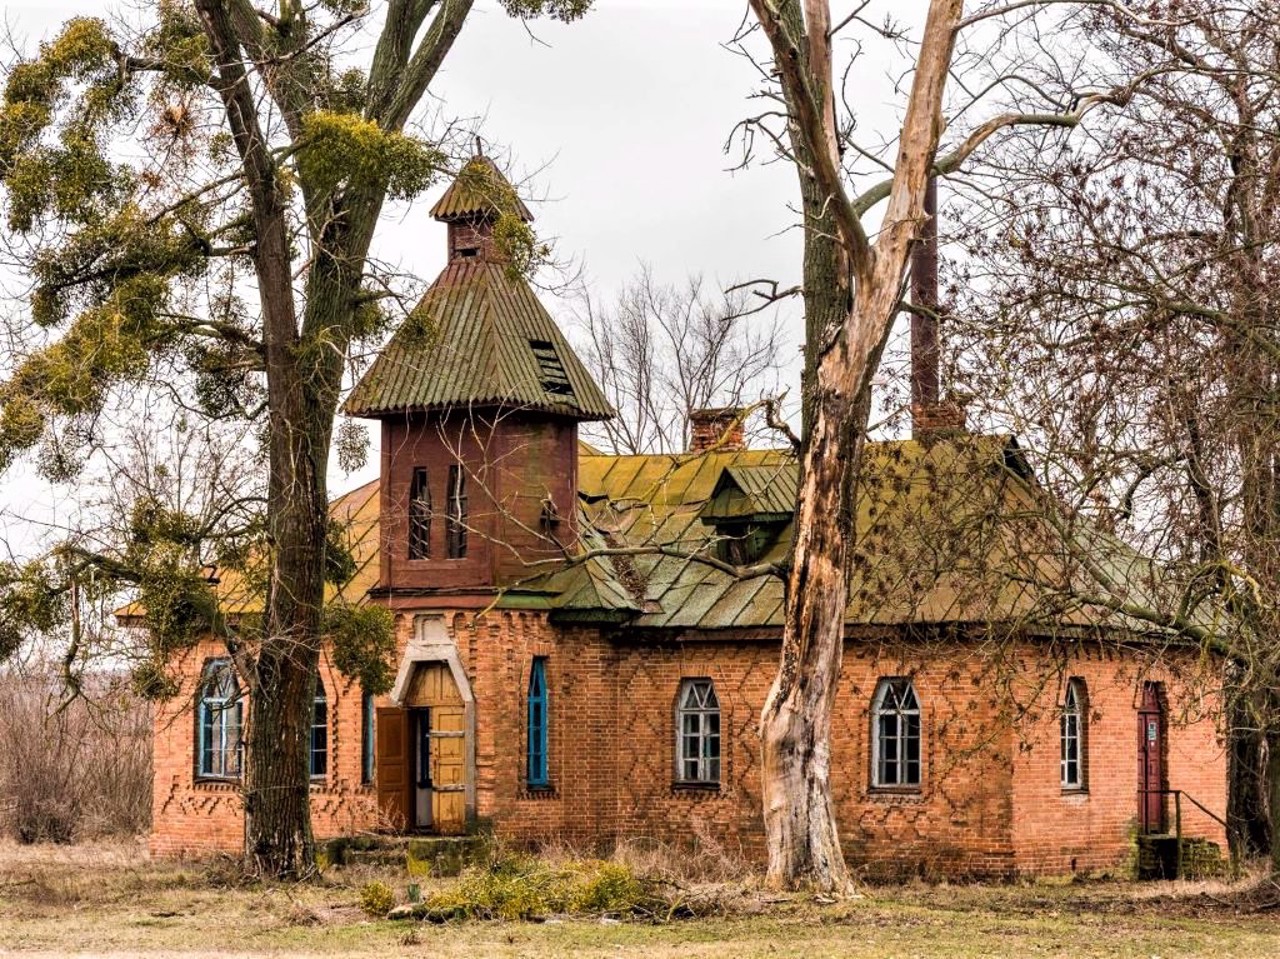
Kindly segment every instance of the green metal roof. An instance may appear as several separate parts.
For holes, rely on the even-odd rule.
[[[537,410],[583,420],[603,420],[614,414],[607,401],[527,282],[511,275],[503,265],[478,258],[458,258],[451,261],[415,309],[414,316],[397,331],[349,396],[345,410],[355,416],[376,417],[399,412],[434,410],[468,406],[492,406]]]
[[[1005,624],[1040,632],[1105,625],[1138,634],[1162,631],[1090,601],[1097,591],[1085,567],[1092,565],[1122,585],[1135,603],[1156,606],[1168,588],[1157,564],[1080,519],[1059,515],[1045,493],[1037,490],[1021,452],[1010,437],[963,435],[926,445],[912,440],[869,443],[857,497],[856,534],[846,621],[849,625],[952,623]],[[617,546],[670,548],[634,556],[629,570],[630,602],[609,602],[608,595],[626,591],[619,582],[610,590],[575,588],[572,569],[557,584],[563,591],[555,608],[584,618],[584,607],[596,601],[611,616],[638,605],[643,609],[627,621],[630,627],[671,630],[761,629],[771,633],[783,627],[783,581],[767,574],[743,581],[693,557],[714,548],[716,533],[709,518],[726,489],[735,495],[725,518],[775,513],[796,494],[797,463],[783,451],[740,451],[702,455],[626,457],[580,454],[580,487],[591,502],[584,507],[584,525],[607,533]],[[793,533],[787,522],[761,561],[784,562]]]
[[[793,462],[781,462],[776,464],[755,466],[729,466],[725,468],[701,514],[704,523],[711,524],[734,521],[753,520],[760,522],[784,522],[790,519],[795,507],[798,474]]]
[[[474,157],[465,164],[456,179],[431,209],[431,215],[442,222],[476,218],[495,217],[508,210],[527,222],[534,218],[509,182],[487,156],[479,155]]]

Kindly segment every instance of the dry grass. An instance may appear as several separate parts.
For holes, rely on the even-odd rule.
[[[588,920],[541,922],[460,922],[442,926],[369,920],[360,909],[360,888],[379,877],[404,897],[410,877],[397,871],[360,868],[333,871],[317,884],[227,884],[226,874],[200,864],[150,863],[134,844],[52,847],[0,843],[0,954],[145,956],[302,955],[476,957],[642,957],[646,959],[737,957],[1058,956],[1132,957],[1268,957],[1280,955],[1280,909],[1255,911],[1257,901],[1241,897],[1241,888],[1221,883],[1040,883],[1005,886],[916,884],[868,889],[863,899],[823,906],[803,897],[779,900],[754,891],[745,876],[715,876],[714,886],[739,888],[741,897],[723,916],[663,924]],[[653,857],[662,872],[672,876],[676,866],[651,849],[625,851],[632,869],[644,869],[638,858]],[[424,895],[449,888],[450,880],[425,886]]]

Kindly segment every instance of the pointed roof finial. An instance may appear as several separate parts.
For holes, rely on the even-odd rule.
[[[480,135],[476,134],[474,137],[475,150],[474,155],[476,157],[484,156],[482,142]]]

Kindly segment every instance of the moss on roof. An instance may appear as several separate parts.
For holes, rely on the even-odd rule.
[[[430,214],[437,219],[445,222],[475,218],[496,217],[507,211],[527,222],[534,220],[532,214],[519,198],[511,184],[487,156],[479,155],[470,159],[463,167],[455,180],[431,209]]]
[[[1039,632],[1104,625],[1149,634],[1159,631],[1094,603],[1094,570],[1122,585],[1132,603],[1160,607],[1165,589],[1158,566],[1114,537],[1056,513],[1034,483],[1014,440],[1000,436],[962,436],[927,445],[906,441],[868,444],[864,474],[858,485],[857,534],[846,622],[851,625],[1002,624]],[[581,550],[586,558],[529,581],[513,584],[494,600],[501,607],[550,609],[555,617],[648,630],[780,630],[783,622],[783,583],[774,575],[741,579],[697,559],[715,550],[717,530],[705,521],[706,507],[718,489],[744,482],[772,512],[796,489],[796,462],[788,452],[775,450],[719,451],[699,455],[611,456],[583,447],[579,448]],[[332,595],[359,602],[378,581],[379,499],[376,480],[335,500],[332,508],[347,523],[356,576]],[[261,604],[231,577],[219,588],[229,613],[252,612]],[[791,536],[790,522],[783,524],[762,560],[782,563],[787,557]],[[597,555],[612,547],[640,547],[635,555]]]
[[[411,318],[399,329],[352,392],[344,408],[350,415],[376,417],[400,412],[488,406],[537,410],[582,420],[600,420],[613,414],[601,391],[525,280],[512,277],[502,265],[476,258],[453,259],[425,295]]]

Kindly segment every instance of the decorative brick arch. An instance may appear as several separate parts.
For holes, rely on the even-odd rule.
[[[421,664],[441,663],[447,666],[464,704],[464,724],[465,728],[464,749],[464,800],[468,824],[475,821],[476,813],[476,716],[474,695],[459,656],[457,647],[445,624],[444,616],[436,614],[419,614],[414,617],[413,634],[404,652],[390,696],[391,701],[401,708],[405,707],[415,669]]]

